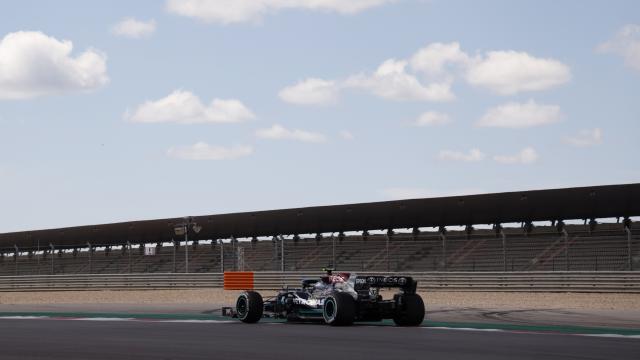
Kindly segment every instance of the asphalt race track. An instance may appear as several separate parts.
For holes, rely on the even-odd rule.
[[[640,339],[620,337],[596,337],[554,333],[547,333],[459,330],[424,328],[399,328],[391,326],[375,326],[329,327],[324,325],[268,323],[249,325],[233,321],[217,323],[141,321],[99,321],[36,319],[1,319],[0,323],[1,359],[262,359],[503,359],[637,359],[640,352]]]

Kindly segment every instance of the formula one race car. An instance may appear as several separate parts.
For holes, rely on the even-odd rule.
[[[236,302],[235,314],[243,323],[257,323],[262,317],[283,318],[289,321],[322,321],[330,325],[350,325],[355,321],[379,321],[392,318],[397,326],[417,326],[422,323],[425,313],[424,302],[416,292],[417,282],[408,276],[358,276],[348,273],[333,274],[331,269],[324,269],[327,274],[319,279],[306,279],[302,281],[302,288],[291,289],[286,287],[275,296],[264,300],[258,292],[248,291],[241,293]],[[381,288],[397,288],[401,290],[394,295],[392,300],[383,300],[379,292]]]

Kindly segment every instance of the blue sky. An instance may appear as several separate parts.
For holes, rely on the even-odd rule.
[[[0,232],[152,218],[459,194],[637,182],[640,178],[640,103],[640,4],[635,1],[500,1],[338,0],[170,1],[76,1],[3,3],[0,7],[0,197]]]

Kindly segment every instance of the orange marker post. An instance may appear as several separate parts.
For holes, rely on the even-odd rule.
[[[254,272],[224,272],[224,290],[250,290],[254,288]]]

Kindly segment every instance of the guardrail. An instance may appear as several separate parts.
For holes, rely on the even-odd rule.
[[[414,277],[418,282],[419,290],[432,291],[510,291],[533,292],[583,292],[640,293],[640,272],[479,272],[407,272],[400,274]],[[168,273],[142,273],[140,274],[100,274],[78,275],[3,276],[0,277],[0,291],[54,291],[77,290],[133,290],[223,288],[223,273],[192,273],[188,274]],[[299,287],[302,278],[317,278],[322,273],[278,272],[254,272],[254,289],[275,290],[286,286]],[[378,275],[392,273],[367,272],[366,274]]]

